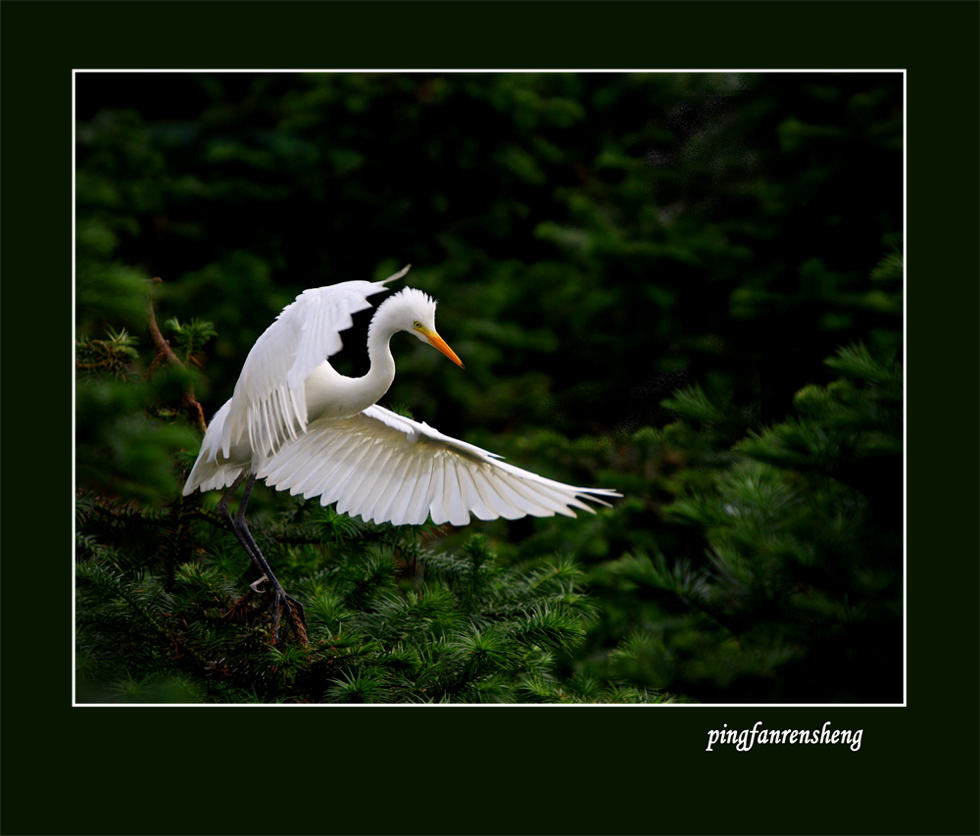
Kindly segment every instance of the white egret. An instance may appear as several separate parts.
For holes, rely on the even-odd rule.
[[[280,610],[295,606],[302,621],[302,606],[284,592],[247,527],[244,514],[255,480],[261,477],[271,487],[336,505],[336,510],[377,522],[423,524],[430,516],[434,524],[466,525],[471,514],[482,520],[561,514],[575,517],[575,509],[594,510],[582,500],[609,506],[605,499],[622,495],[612,490],[569,486],[508,464],[493,454],[376,405],[394,380],[395,366],[388,342],[397,331],[405,331],[438,349],[457,365],[464,365],[434,329],[435,301],[419,290],[407,287],[386,299],[376,310],[368,330],[369,371],[359,378],[340,375],[327,360],[342,348],[340,332],[352,326],[352,314],[372,306],[367,297],[389,289],[384,285],[405,275],[408,267],[379,282],[351,281],[305,291],[281,312],[249,352],[231,398],[219,409],[210,424],[182,494],[227,488],[217,507],[263,576],[251,588],[269,581],[273,590],[273,642],[277,641]],[[227,504],[243,481],[247,484],[237,514],[233,518]]]

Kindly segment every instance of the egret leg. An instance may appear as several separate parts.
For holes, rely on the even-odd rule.
[[[236,479],[219,501],[217,508],[219,512],[228,522],[239,541],[263,576],[250,587],[254,590],[264,581],[271,582],[273,589],[273,644],[277,643],[281,611],[284,607],[291,623],[303,642],[306,643],[305,614],[303,606],[284,591],[250,532],[245,519],[245,513],[252,489],[256,480],[256,474],[243,472]],[[232,517],[227,505],[231,497],[245,478],[248,477],[243,497],[236,515]],[[293,604],[297,609],[294,617]]]
[[[278,642],[278,632],[281,610],[285,608],[287,615],[295,628],[296,623],[293,617],[292,605],[295,605],[299,621],[302,625],[302,630],[298,630],[302,639],[305,639],[305,614],[303,606],[297,601],[286,593],[276,578],[269,565],[248,529],[245,517],[245,512],[256,478],[256,473],[250,473],[248,478],[242,500],[234,521],[243,542],[247,542],[255,556],[255,561],[263,573],[265,578],[272,584],[274,593],[273,608],[273,643]]]

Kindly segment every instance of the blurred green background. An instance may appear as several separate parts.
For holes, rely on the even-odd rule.
[[[384,403],[549,477],[623,491],[615,510],[579,519],[500,521],[440,532],[437,548],[458,548],[474,530],[484,533],[503,562],[516,567],[547,554],[572,555],[585,570],[600,613],[583,643],[557,661],[558,670],[711,701],[889,701],[900,698],[901,532],[900,370],[902,318],[903,77],[898,73],[595,74],[309,74],[79,73],[76,77],[76,323],[80,365],[76,401],[78,486],[98,497],[170,514],[201,435],[178,402],[189,384],[210,415],[230,396],[247,351],[279,311],[304,289],[351,279],[380,279],[411,262],[406,284],[439,299],[436,326],[466,365],[465,372],[411,339],[394,340],[398,375]],[[775,503],[732,553],[731,534],[704,503],[731,508],[725,490]],[[160,368],[146,330],[150,279],[159,326],[188,362],[184,370]],[[335,363],[345,373],[364,373],[367,312],[358,316]],[[250,508],[260,519],[288,513],[293,499],[259,488]],[[179,330],[196,319],[212,323],[215,335],[202,345],[181,343]],[[725,575],[749,554],[760,559],[750,575]],[[104,537],[81,514],[80,536]],[[806,637],[825,628],[827,641],[816,647]],[[140,539],[147,562],[159,552]],[[793,544],[770,545],[787,530]],[[734,618],[730,592],[742,590]],[[748,638],[747,622],[767,627]],[[848,345],[866,351],[839,359]],[[737,446],[754,437],[754,453]]]

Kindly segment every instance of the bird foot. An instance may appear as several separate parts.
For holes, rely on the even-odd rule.
[[[251,584],[250,583],[250,588],[255,592],[260,594],[264,591],[257,588],[262,584],[270,580],[269,579],[268,575],[264,574],[263,576]]]
[[[287,594],[277,583],[273,590],[273,599],[271,607],[273,618],[273,633],[272,644],[277,644],[279,637],[279,627],[282,610],[286,611],[286,624],[291,627],[302,645],[309,646],[309,641],[306,626],[305,611],[302,604]]]

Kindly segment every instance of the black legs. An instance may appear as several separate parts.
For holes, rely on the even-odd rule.
[[[281,610],[285,609],[289,623],[293,626],[303,643],[307,643],[305,627],[305,615],[302,605],[286,593],[276,578],[249,530],[245,518],[245,512],[257,474],[242,472],[224,494],[217,505],[217,509],[230,525],[237,538],[263,576],[250,586],[257,592],[260,584],[267,581],[272,585],[273,597],[272,609],[273,617],[273,644],[277,643]],[[241,484],[247,478],[246,487],[237,513],[233,518],[228,508],[228,502]]]

